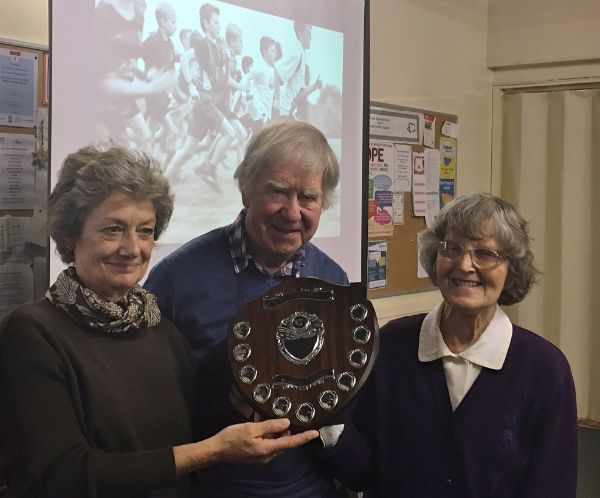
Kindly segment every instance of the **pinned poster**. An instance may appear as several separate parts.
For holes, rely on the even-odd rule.
[[[33,53],[12,49],[0,48],[0,125],[5,125],[19,127],[34,127],[36,122],[37,100],[37,56]]]
[[[34,204],[35,170],[32,160],[35,147],[35,139],[34,135],[18,134],[0,134],[0,209],[32,209]]]
[[[425,171],[426,193],[426,212],[425,216],[426,226],[430,228],[438,214],[440,209],[439,194],[439,185],[440,179],[439,175],[440,171],[440,151],[436,149],[427,149],[424,151],[425,157]]]
[[[369,165],[368,232],[368,236],[393,236],[393,181],[395,153],[394,143],[385,141],[370,141],[369,152]]]
[[[412,148],[410,145],[400,144],[394,144],[395,150],[395,160],[394,183],[394,192],[410,192],[411,188],[412,168]]]
[[[440,137],[440,178],[449,179],[456,179],[456,139],[445,137]]]
[[[422,153],[413,153],[412,191],[413,209],[413,216],[426,216],[426,190],[425,167],[425,155]]]
[[[455,179],[440,179],[440,207],[442,207],[452,200],[455,196]]]
[[[368,286],[370,289],[377,288],[381,288],[387,286],[387,242],[383,240],[377,240],[375,241],[368,241]]]
[[[423,137],[423,145],[426,147],[433,148],[435,145],[435,129],[436,117],[428,114],[424,114]]]
[[[0,218],[0,260],[11,259],[23,259],[25,249],[25,245],[27,240],[26,235],[30,222],[30,217],[14,217],[7,215]]]
[[[441,134],[452,138],[457,139],[459,134],[459,127],[458,123],[454,123],[449,121],[445,121],[442,125],[441,130]]]
[[[31,264],[15,262],[13,263],[6,263],[0,264],[0,320],[12,310],[16,306],[29,301],[33,300],[33,274]]]
[[[393,192],[393,221],[394,225],[404,225],[404,192]]]

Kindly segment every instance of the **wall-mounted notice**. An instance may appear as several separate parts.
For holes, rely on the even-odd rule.
[[[425,171],[426,193],[426,213],[425,218],[426,222],[426,226],[431,227],[440,210],[440,197],[439,193],[440,177],[440,151],[436,149],[425,149]]]
[[[387,242],[382,240],[368,241],[368,288],[379,288],[387,286]]]
[[[34,202],[35,178],[35,168],[32,162],[36,139],[33,135],[17,134],[0,134],[0,209],[32,209]]]
[[[368,201],[369,205],[368,216],[368,236],[391,236],[393,233],[393,194],[395,149],[393,142],[375,141],[371,140],[369,146],[369,192]]]
[[[394,192],[411,192],[412,163],[412,149],[410,145],[400,144],[395,144],[395,163],[394,186]]]
[[[18,127],[31,127],[35,126],[37,103],[37,56],[33,53],[12,49],[0,48],[0,124]]]
[[[370,129],[369,131],[371,138],[411,144],[418,144],[420,137],[419,113],[408,111],[391,111],[384,108],[378,108],[372,106],[370,110]]]
[[[0,265],[0,321],[10,311],[15,307],[21,304],[33,300],[33,274],[31,264],[27,263],[5,263]]]
[[[413,216],[426,216],[426,189],[425,166],[425,157],[424,153],[413,153],[413,163],[412,186]]]

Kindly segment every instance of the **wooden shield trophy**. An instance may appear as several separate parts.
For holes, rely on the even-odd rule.
[[[378,325],[372,304],[366,297],[366,287],[359,283],[343,287],[312,278],[289,278],[259,298],[246,304],[236,319],[230,324],[227,340],[229,363],[239,391],[244,399],[265,418],[288,417],[294,430],[314,429],[334,423],[337,416],[362,387],[372,368],[378,349]]]

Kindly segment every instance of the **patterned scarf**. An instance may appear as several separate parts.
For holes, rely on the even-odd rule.
[[[91,290],[83,286],[77,278],[75,267],[69,265],[58,277],[56,281],[47,291],[46,296],[56,307],[69,315],[77,322],[108,334],[117,334],[152,326],[156,325],[162,320],[155,296],[137,285],[128,293],[127,297],[117,302],[106,301]]]

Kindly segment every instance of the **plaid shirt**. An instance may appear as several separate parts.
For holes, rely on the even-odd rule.
[[[246,211],[244,208],[233,223],[226,228],[226,233],[230,248],[230,253],[235,273],[239,273],[246,269],[251,261],[262,274],[269,275],[252,256],[247,249],[247,240],[245,226]],[[274,276],[300,277],[300,269],[304,264],[305,252],[302,246],[290,259],[287,263],[276,272]]]

